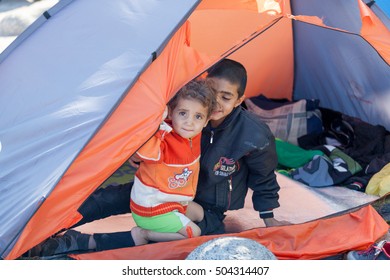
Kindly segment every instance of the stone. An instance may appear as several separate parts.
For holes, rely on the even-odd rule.
[[[186,260],[277,260],[276,256],[269,250],[261,244],[253,240],[247,238],[235,237],[220,237],[208,241],[204,243],[196,248],[187,256]]]

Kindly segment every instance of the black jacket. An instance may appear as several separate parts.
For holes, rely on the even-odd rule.
[[[202,130],[201,165],[197,192],[195,200],[206,209],[216,208],[221,211],[231,210],[243,208],[247,192],[249,187],[254,191],[252,199],[255,210],[259,211],[262,218],[273,217],[272,209],[279,207],[278,198],[278,192],[280,188],[276,180],[275,170],[277,165],[277,157],[274,137],[266,124],[240,106],[238,106],[217,128],[212,129],[210,124]]]

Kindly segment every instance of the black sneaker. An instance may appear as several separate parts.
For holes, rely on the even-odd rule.
[[[47,239],[41,246],[41,250],[39,254],[41,257],[46,256],[51,256],[61,254],[67,254],[73,252],[87,251],[88,247],[89,239],[91,235],[87,234],[83,234],[80,232],[73,230],[69,230],[62,236],[55,237]]]
[[[358,251],[350,251],[347,255],[347,260],[390,260],[390,242],[385,240],[383,240],[378,243],[373,245],[366,250]]]

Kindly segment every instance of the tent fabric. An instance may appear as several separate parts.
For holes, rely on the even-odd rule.
[[[359,9],[361,14],[362,22],[362,27],[360,31],[361,36],[367,40],[371,44],[375,46],[375,48],[378,52],[389,65],[390,63],[390,51],[388,47],[390,40],[390,31],[385,25],[363,2],[359,2]]]
[[[200,67],[204,68],[203,62],[198,55],[191,56],[195,59],[184,59],[192,50],[185,45],[186,38],[185,33],[185,25],[181,33],[177,33],[177,41],[173,40],[166,50],[144,74],[138,81],[106,123],[100,130],[93,140],[85,147],[83,151],[64,175],[54,191],[27,225],[25,231],[25,236],[34,235],[24,246],[31,246],[29,242],[36,242],[44,240],[45,236],[41,234],[39,227],[42,220],[52,221],[52,233],[75,224],[80,217],[76,210],[86,198],[107,178],[127,160],[129,156],[143,144],[156,130],[160,122],[164,107],[173,93],[188,81],[183,80],[186,76],[200,74],[195,71]],[[184,78],[174,72],[177,68],[181,69]],[[160,73],[161,81],[155,78],[156,73]],[[161,96],[161,88],[166,88],[165,94]],[[175,74],[176,81],[169,79]],[[164,65],[170,65],[168,72]],[[64,196],[70,199],[64,202]],[[69,207],[64,208],[65,202]],[[44,226],[49,227],[50,222]],[[129,112],[133,112],[130,118]],[[131,137],[124,137],[131,134]],[[26,250],[21,247],[21,251]]]
[[[368,0],[363,1],[369,6],[372,11],[376,14],[387,27],[389,30],[390,26],[390,2],[387,0],[374,0],[376,1]]]
[[[86,189],[80,189],[81,194],[71,191],[78,188],[74,177],[78,174],[88,174],[96,181],[98,172],[92,169],[102,160],[96,151],[108,147],[112,149],[116,140],[129,130],[123,129],[118,136],[102,131],[98,135],[107,141],[104,146],[90,144],[95,154],[92,158],[92,164],[77,168],[74,175],[71,167],[66,176],[62,177],[66,170],[126,94],[128,89],[144,68],[151,63],[152,53],[158,51],[162,44],[182,21],[182,14],[191,9],[196,1],[187,1],[175,6],[174,12],[167,3],[156,2],[152,5],[143,1],[112,1],[106,6],[103,1],[73,1],[33,33],[26,42],[16,47],[0,66],[1,104],[7,104],[1,111],[1,136],[2,148],[0,160],[0,173],[2,193],[0,203],[2,207],[1,221],[2,225],[0,251],[3,257],[7,254],[14,239],[40,205],[48,207],[50,211],[42,216],[46,208],[41,206],[36,217],[41,225],[42,221],[51,221],[54,225],[49,235],[70,224],[74,219],[69,213],[77,209],[77,200],[79,205],[99,183],[89,185],[85,182]],[[131,99],[137,100],[121,116],[121,122],[127,123],[133,135],[151,136],[163,111],[163,106],[168,100],[170,90],[177,90],[177,85],[166,85],[163,80],[159,86],[166,88],[166,94],[157,96],[141,91],[142,97],[130,95]],[[39,225],[30,229],[29,225],[24,234],[34,236],[23,250],[47,237],[47,233]],[[177,45],[185,42],[185,25],[178,34],[171,60],[184,53],[176,53]],[[86,148],[76,160],[82,162],[91,154]],[[74,188],[56,187],[54,195],[50,194],[60,180]],[[91,6],[96,7],[85,23],[85,15]],[[100,176],[109,176],[115,166],[102,172]],[[69,28],[61,31],[61,36],[56,35],[59,26],[65,25]],[[142,144],[133,139],[133,151]],[[135,120],[132,116],[141,110],[140,120]],[[45,41],[43,46],[39,42],[54,36],[56,40]],[[95,28],[99,28],[100,36],[93,36]],[[67,80],[58,88],[59,78]],[[192,75],[196,68],[192,66],[187,68]],[[31,50],[37,43],[40,47],[39,51]],[[57,200],[61,200],[60,209],[56,211]],[[113,159],[114,164],[121,165],[120,159]],[[24,113],[15,116],[15,108]],[[119,124],[115,123],[111,130],[116,131]],[[33,75],[30,80],[20,78]],[[57,75],[46,76],[57,70]],[[28,55],[34,51],[34,59]],[[143,26],[142,33],[137,26]],[[116,153],[125,152],[119,148]],[[45,227],[50,228],[50,222]],[[23,70],[18,66],[23,65]]]
[[[225,234],[222,236],[234,236],[252,239],[260,243],[269,249],[278,259],[285,260],[308,260],[321,259],[352,250],[359,250],[367,248],[372,242],[387,233],[388,229],[388,225],[376,211],[370,206],[366,206],[358,210],[344,215],[321,219],[301,224],[293,225],[289,225],[287,231],[285,226],[265,228],[258,228],[231,234]],[[188,254],[198,246],[214,238],[220,237],[220,235],[211,235],[170,242],[164,242],[134,247],[83,254],[73,255],[69,255],[73,258],[81,260],[181,260],[186,258]],[[355,234],[358,232],[365,232],[364,235]],[[369,224],[361,222],[370,220]],[[333,232],[337,232],[337,234],[329,234]],[[169,250],[166,249],[168,245]]]
[[[245,9],[241,9],[237,11],[226,9],[201,9],[195,11],[189,18],[191,25],[191,46],[203,53],[214,55],[232,53],[229,58],[237,60],[244,64],[248,73],[248,81],[245,93],[247,97],[255,96],[263,92],[275,98],[291,98],[291,94],[293,87],[294,68],[292,30],[292,21],[279,14],[269,13],[265,12],[260,15],[256,11]],[[233,54],[231,47],[245,45],[235,49]],[[221,0],[218,5],[224,5]],[[286,13],[290,12],[286,8]],[[261,48],[261,52],[257,51]]]
[[[330,108],[373,124],[380,124],[389,129],[390,112],[384,108],[389,101],[390,81],[390,73],[388,53],[383,53],[379,55],[376,49],[360,36],[318,27],[313,25],[308,25],[301,22],[294,22],[295,77],[294,98],[299,99],[306,98],[319,99],[321,107]],[[316,1],[318,5],[309,5],[307,1],[293,1],[292,9],[294,14],[303,14],[308,13],[307,9],[311,9],[311,12],[324,19],[324,24],[346,30],[359,35],[362,27],[362,20],[360,16],[361,1],[343,1],[343,5],[332,5],[331,11],[323,10],[323,5]],[[390,33],[388,29],[381,33],[381,37],[389,51]],[[370,10],[365,10],[365,15],[369,15],[376,23],[378,19]],[[373,35],[377,28],[383,29],[383,25],[369,27]],[[367,36],[366,26],[361,36]]]
[[[181,86],[199,75],[215,62],[225,56],[240,61],[248,70],[247,97],[263,94],[272,98],[319,99],[321,105],[390,129],[390,113],[386,106],[390,100],[389,31],[376,15],[359,0],[332,1],[306,0],[302,1],[208,0],[201,1],[111,0],[62,0],[22,34],[0,57],[0,206],[0,257],[14,259],[49,236],[76,223],[80,218],[76,210],[85,199],[135,152],[156,130],[165,105]]]

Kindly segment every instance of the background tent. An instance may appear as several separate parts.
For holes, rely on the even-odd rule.
[[[2,258],[13,259],[61,229],[70,227],[80,219],[77,209],[90,194],[131,156],[155,131],[166,103],[182,85],[200,74],[222,57],[228,56],[243,63],[249,72],[247,97],[262,94],[276,98],[286,97],[291,99],[314,98],[321,100],[321,106],[343,112],[374,124],[380,124],[390,129],[390,114],[385,105],[390,101],[390,33],[385,23],[361,0],[327,1],[243,1],[236,0],[222,1],[187,1],[63,0],[42,16],[20,36],[0,56],[0,206],[0,252]],[[371,236],[371,243],[383,230],[383,226]]]

